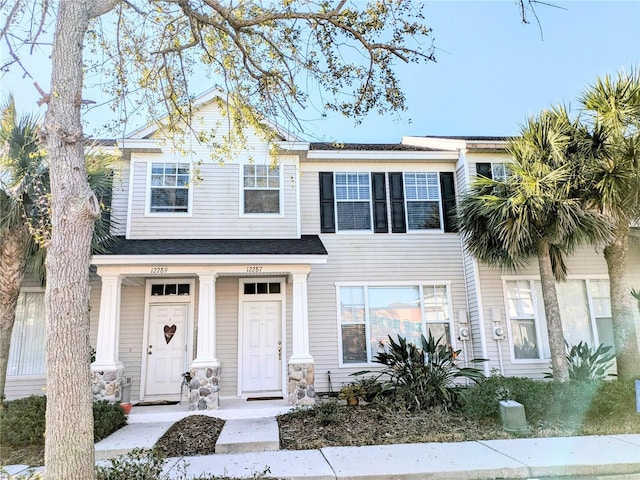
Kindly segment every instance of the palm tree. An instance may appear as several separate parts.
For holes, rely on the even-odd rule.
[[[2,145],[2,154],[0,158],[0,164],[3,168],[3,173],[0,179],[0,233],[0,398],[4,397],[6,377],[12,330],[14,325],[16,308],[22,282],[29,258],[33,257],[39,248],[32,236],[25,218],[26,211],[31,210],[34,198],[30,194],[35,177],[41,174],[38,140],[38,119],[30,115],[17,116],[14,101],[11,96],[2,109],[2,121],[0,131],[0,141]]]
[[[591,144],[586,156],[585,173],[585,182],[582,189],[585,199],[590,202],[604,214],[614,227],[614,235],[604,249],[610,283],[611,308],[618,377],[622,379],[640,378],[640,355],[633,313],[633,305],[626,279],[627,252],[629,247],[630,223],[640,220],[640,75],[637,71],[629,74],[620,73],[615,80],[609,76],[599,78],[580,98],[586,114],[585,126]]]
[[[2,122],[0,130],[0,143],[1,147],[0,164],[4,169],[0,179],[0,276],[0,398],[4,396],[8,360],[17,304],[24,275],[29,272],[44,285],[45,281],[44,259],[50,230],[49,215],[49,194],[48,163],[38,144],[39,119],[31,115],[17,115],[13,98],[9,97],[2,109]],[[108,199],[111,191],[111,175],[107,165],[108,159],[98,156],[88,157],[87,170],[90,184],[99,199]],[[111,223],[108,217],[104,216],[97,223],[93,240],[94,250],[103,251],[112,239],[110,233]]]
[[[577,173],[568,159],[575,152],[574,124],[563,107],[551,110],[545,110],[538,117],[529,119],[521,129],[521,135],[509,141],[508,150],[514,160],[509,166],[511,172],[504,181],[498,181],[480,177],[472,185],[459,206],[458,219],[461,234],[469,251],[478,259],[494,266],[516,270],[533,258],[538,260],[549,340],[554,380],[561,382],[569,379],[562,325],[554,281],[566,278],[565,256],[582,243],[604,241],[609,235],[608,226],[597,212],[584,208],[575,191]]]

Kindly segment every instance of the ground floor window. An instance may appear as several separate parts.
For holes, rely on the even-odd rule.
[[[608,280],[571,279],[556,284],[558,300],[563,326],[564,338],[570,346],[583,341],[594,347],[601,343],[613,347],[613,340]],[[550,354],[541,285],[539,280],[520,279],[505,281],[506,304],[510,330],[510,337],[513,359],[518,360],[549,359]]]
[[[22,291],[18,301],[15,321],[11,338],[11,344],[8,361],[7,376],[16,376],[45,375],[45,317],[44,292],[26,292]]]
[[[369,363],[373,361],[377,353],[384,350],[388,342],[388,337],[396,338],[402,336],[415,343],[419,343],[421,335],[426,335],[430,329],[435,339],[444,336],[443,342],[450,343],[451,319],[450,297],[447,285],[402,285],[398,286],[370,285],[362,285],[348,286],[338,286],[339,310],[340,346],[341,364]]]

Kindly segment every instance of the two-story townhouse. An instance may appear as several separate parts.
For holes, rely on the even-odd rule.
[[[279,397],[291,404],[312,404],[316,392],[336,391],[356,371],[375,368],[374,358],[390,336],[401,335],[416,340],[429,330],[461,351],[460,362],[486,357],[485,371],[539,377],[550,370],[544,318],[535,265],[516,274],[496,271],[476,262],[466,252],[451,220],[457,197],[476,174],[497,176],[505,173],[505,139],[485,137],[405,137],[400,144],[311,144],[283,135],[277,143],[277,162],[272,158],[270,144],[249,134],[245,150],[223,165],[211,160],[210,152],[189,135],[178,148],[144,128],[127,137],[120,145],[123,155],[115,177],[112,212],[120,242],[107,254],[94,255],[91,297],[92,344],[96,350],[93,391],[95,398],[118,400],[123,377],[132,377],[132,401],[179,400],[185,371],[190,372],[189,403],[192,409],[217,408],[227,398]],[[570,280],[559,285],[567,340],[610,343],[611,327],[606,268],[602,255],[587,246],[569,260]],[[45,383],[42,290],[25,284],[13,336],[7,390],[8,398],[40,393]],[[640,286],[640,247],[636,236],[629,254],[630,283]],[[214,104],[203,97],[201,125],[226,124]]]

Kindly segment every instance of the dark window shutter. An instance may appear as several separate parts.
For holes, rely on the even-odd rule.
[[[372,173],[372,189],[373,205],[374,227],[374,233],[388,233],[387,207],[386,204],[386,189],[385,174],[380,172],[381,173]]]
[[[389,173],[390,197],[391,210],[392,228],[392,233],[405,233],[406,231],[405,213],[404,204],[403,177],[403,173]]]
[[[476,166],[476,171],[478,176],[483,176],[487,178],[492,179],[492,170],[491,163],[477,163]]]
[[[319,172],[320,198],[320,209],[321,231],[323,233],[335,233],[334,193],[333,180],[333,172]]]
[[[454,179],[454,172],[440,172],[440,185],[441,191],[444,222],[444,232],[457,232],[456,217],[456,203]]]

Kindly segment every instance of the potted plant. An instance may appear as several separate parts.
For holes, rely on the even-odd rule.
[[[366,395],[366,391],[364,387],[361,383],[357,382],[353,382],[343,386],[339,393],[339,399],[345,399],[348,405],[355,406],[359,404],[359,400]]]

